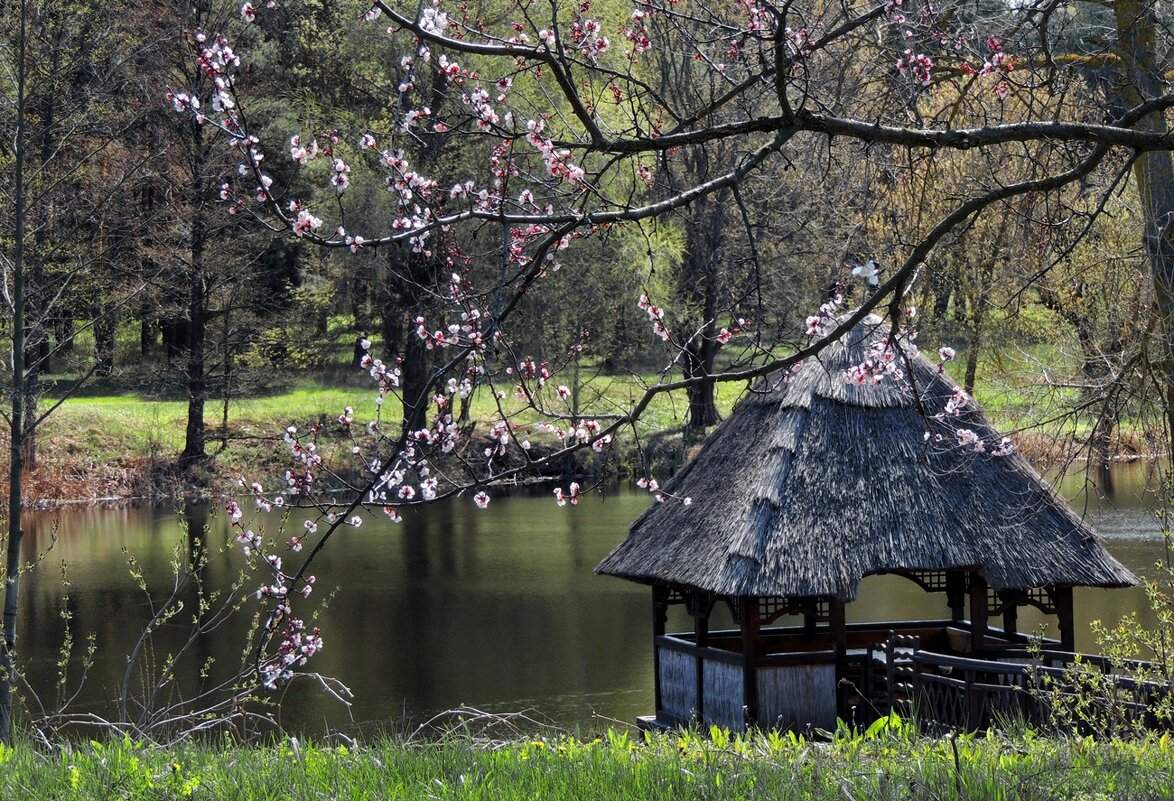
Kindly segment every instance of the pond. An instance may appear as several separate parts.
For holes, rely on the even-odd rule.
[[[466,498],[416,511],[398,525],[372,514],[361,528],[341,531],[316,563],[316,600],[335,594],[316,619],[326,642],[312,669],[343,680],[356,695],[351,710],[308,686],[282,696],[282,724],[304,732],[384,726],[399,729],[461,704],[498,712],[532,710],[538,716],[566,726],[597,726],[610,719],[628,724],[653,705],[650,591],[643,586],[592,574],[592,568],[625,534],[630,523],[650,502],[648,493],[621,490],[584,498],[577,507],[557,508],[549,492],[496,499],[484,512]],[[187,548],[186,520],[198,529],[206,523],[211,544],[229,538],[226,516],[213,508],[154,508],[76,509],[33,515],[27,530],[25,559],[41,561],[23,580],[19,646],[31,687],[45,704],[53,704],[67,613],[76,642],[67,689],[75,691],[86,636],[95,637],[96,658],[73,705],[107,715],[150,606],[127,564],[132,556],[157,602],[170,586],[173,557]],[[1164,550],[1157,520],[1147,507],[1145,465],[1117,467],[1112,499],[1084,493],[1080,477],[1065,479],[1060,488],[1087,516],[1116,557],[1139,574],[1150,574]],[[946,613],[942,596],[927,596],[910,581],[890,576],[865,579],[858,603],[849,606],[849,620],[919,618]],[[1094,650],[1087,624],[1092,619],[1114,620],[1131,611],[1146,612],[1141,590],[1077,590],[1077,647]],[[196,643],[198,656],[227,666],[240,660],[247,616]],[[203,578],[212,586],[227,586],[244,561],[236,550],[209,563]],[[187,626],[177,624],[154,653],[158,665]],[[1035,631],[1044,621],[1030,609],[1021,611],[1020,630]],[[191,620],[190,606],[177,620]],[[301,526],[295,512],[288,525]]]

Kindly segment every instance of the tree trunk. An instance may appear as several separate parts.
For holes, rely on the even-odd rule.
[[[428,352],[423,341],[412,333],[407,337],[401,382],[401,393],[403,400],[403,430],[405,434],[422,429],[425,425],[428,406],[428,394],[430,373],[427,363]]]
[[[1144,245],[1149,260],[1164,347],[1162,372],[1165,383],[1162,394],[1166,401],[1167,434],[1171,439],[1169,444],[1170,458],[1174,461],[1174,328],[1174,189],[1174,161],[1167,151],[1150,151],[1140,155],[1133,166],[1144,218]],[[1125,75],[1122,93],[1127,104],[1134,105],[1163,94],[1165,83],[1157,47],[1158,22],[1154,4],[1140,0],[1118,0],[1114,6],[1119,51]],[[1160,112],[1146,117],[1135,127],[1154,132],[1167,132],[1164,114]]]
[[[171,367],[174,361],[182,357],[187,351],[190,338],[190,320],[170,317],[161,322],[163,343],[165,352],[166,366]]]
[[[204,412],[207,396],[207,382],[205,372],[205,348],[206,316],[203,281],[194,277],[191,289],[191,301],[189,306],[190,324],[187,357],[188,406],[184,448],[180,458],[181,465],[187,467],[205,459],[205,441],[206,437]]]
[[[157,265],[148,255],[156,245],[155,226],[151,224],[156,210],[157,193],[154,184],[155,178],[150,178],[145,183],[141,191],[139,216],[144,222],[137,232],[138,245],[142,250],[139,259],[139,268],[142,276],[154,276],[158,274]],[[140,329],[139,344],[141,356],[148,356],[154,348],[162,328],[156,303],[149,298],[140,303],[139,312]],[[154,126],[146,126],[148,152],[153,152],[157,145]],[[168,366],[172,356],[168,353]]]
[[[96,366],[95,374],[102,377],[108,377],[113,374],[115,362],[115,343],[117,322],[112,315],[99,313],[94,322],[94,354]]]
[[[945,320],[949,309],[951,297],[955,294],[957,287],[957,279],[950,273],[940,278],[934,289],[933,296],[933,319],[936,324]]]
[[[140,353],[143,357],[149,355],[155,344],[156,340],[156,325],[145,313],[140,322]]]
[[[193,150],[193,164],[191,194],[194,204],[190,235],[188,275],[188,306],[187,370],[188,406],[184,448],[179,461],[181,466],[187,469],[205,460],[206,437],[204,412],[207,395],[207,382],[205,372],[205,345],[208,311],[208,295],[204,265],[207,232],[205,220],[203,130],[192,122]]]
[[[352,277],[349,296],[351,311],[355,329],[363,331],[370,331],[373,327],[373,323],[371,311],[371,283],[367,275],[361,270],[357,270]]]
[[[27,24],[28,2],[22,2],[20,8],[20,30],[17,43],[16,88],[16,119],[13,196],[14,214],[12,281],[12,380],[11,393],[9,493],[4,614],[4,633],[0,656],[0,742],[11,747],[13,737],[13,686],[15,679],[15,651],[22,541],[23,537],[24,407],[25,295],[24,279],[25,255],[25,192],[24,188]]]
[[[37,439],[35,430],[41,373],[50,371],[51,346],[47,326],[50,303],[44,264],[45,255],[49,250],[52,201],[42,200],[36,204],[35,247],[31,258],[26,254],[25,296],[24,300],[26,355],[24,386],[24,423],[23,442],[25,467],[35,469],[37,461]],[[40,129],[39,170],[46,175],[58,146],[56,122],[59,96],[54,91],[44,94],[38,111]],[[49,52],[51,74],[58,74],[61,68],[62,48],[55,41]]]
[[[394,359],[400,355],[405,335],[404,331],[405,325],[402,313],[397,302],[391,299],[386,299],[383,304],[383,308],[380,318],[380,331],[383,341],[382,351],[384,358],[389,360]]]
[[[965,392],[972,395],[976,384],[977,376],[977,369],[983,343],[985,317],[989,303],[991,279],[990,273],[993,268],[992,262],[980,268],[978,277],[980,282],[978,295],[971,306],[971,339],[968,351],[963,386]]]
[[[720,421],[715,398],[715,381],[705,378],[713,373],[717,350],[716,333],[716,319],[718,299],[719,255],[723,234],[725,193],[721,192],[711,201],[699,202],[690,222],[683,274],[687,302],[700,312],[700,325],[694,324],[686,333],[693,337],[685,346],[683,368],[686,379],[703,379],[687,387],[688,409],[687,429],[694,435]]]
[[[395,278],[387,289],[389,295],[380,299],[385,349],[388,359],[394,359],[397,354],[391,349],[402,343],[403,357],[400,393],[403,400],[403,416],[402,425],[404,435],[422,429],[426,424],[433,379],[430,351],[417,334],[414,319],[417,315],[428,316],[433,289],[441,272],[432,257],[402,249],[392,249],[390,257],[394,262],[391,273]],[[396,320],[399,313],[406,313],[407,319],[403,324],[402,333],[387,323]]]
[[[975,384],[981,344],[981,317],[976,317],[971,333],[971,340],[968,350],[963,385],[963,390],[969,395],[973,394]]]
[[[686,348],[684,363],[684,374],[687,379],[703,378],[700,382],[687,387],[688,409],[687,427],[695,434],[720,421],[715,398],[715,382],[711,379],[703,379],[712,373],[716,348],[709,339],[698,342],[690,343]]]

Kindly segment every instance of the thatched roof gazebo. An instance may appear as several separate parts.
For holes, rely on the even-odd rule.
[[[857,677],[856,651],[893,630],[914,632],[940,650],[970,657],[993,657],[1026,642],[1016,630],[1016,608],[1031,604],[1058,618],[1059,645],[1070,652],[1074,647],[1072,587],[1122,587],[1136,583],[1135,577],[1107,553],[1094,534],[1022,457],[1012,451],[943,371],[923,357],[885,350],[890,324],[871,315],[795,373],[769,375],[706,440],[696,457],[664,487],[665,497],[634,522],[627,538],[598,565],[596,572],[650,584],[654,590],[657,723],[674,724],[693,719],[740,729],[747,725],[830,725],[860,700],[846,690]],[[946,596],[952,619],[846,625],[845,604],[855,599],[861,579],[876,574],[899,574]],[[695,624],[691,634],[666,635],[667,608],[684,603]],[[851,381],[852,369],[881,363],[894,358],[903,375]],[[709,615],[719,601],[728,605],[737,630],[709,632]],[[801,616],[802,626],[773,626],[781,617]],[[989,626],[990,617],[1002,614],[1002,629]]]

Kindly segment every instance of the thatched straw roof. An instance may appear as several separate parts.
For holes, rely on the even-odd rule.
[[[867,360],[869,349],[889,333],[889,324],[872,315],[785,381],[778,373],[766,378],[705,441],[699,454],[662,489],[669,498],[653,505],[632,526],[628,537],[600,563],[595,572],[648,583],[661,582],[732,596],[831,596],[851,601],[863,576],[884,571],[978,568],[995,589],[1027,589],[1051,585],[1118,587],[1137,583],[1133,575],[1106,552],[1091,530],[1018,453],[997,455],[1000,438],[969,398],[956,415],[943,413],[958,387],[940,369],[918,354],[908,361],[905,377],[855,385],[845,380],[845,372]],[[981,437],[983,452],[976,447],[961,430]]]

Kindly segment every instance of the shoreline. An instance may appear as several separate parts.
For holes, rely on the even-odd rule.
[[[184,499],[210,500],[238,495],[237,476],[268,483],[284,474],[287,461],[284,447],[275,444],[271,452],[243,449],[235,452],[230,449],[209,457],[207,462],[185,472],[178,467],[177,459],[158,456],[129,456],[100,465],[92,460],[71,458],[67,448],[46,447],[36,467],[26,471],[26,509],[40,511],[83,505],[110,507]],[[576,452],[522,483],[539,483],[575,480],[619,480],[651,474],[663,484],[694,454],[699,444],[686,444],[680,430],[661,432],[646,439],[640,449],[623,440],[602,456],[588,449]],[[1060,439],[1038,434],[1017,437],[1020,452],[1040,473],[1091,464],[1088,448],[1072,438]],[[1166,454],[1142,448],[1142,437],[1115,438],[1107,466],[1159,460]],[[340,455],[337,448],[323,448],[328,457],[338,457],[344,481],[357,479],[360,471],[350,454]],[[489,441],[477,436],[466,447],[474,451]]]

